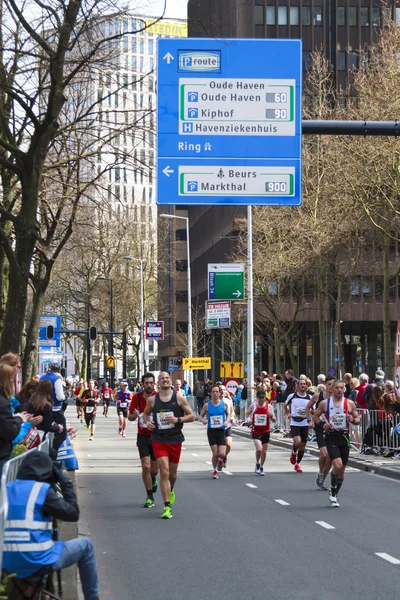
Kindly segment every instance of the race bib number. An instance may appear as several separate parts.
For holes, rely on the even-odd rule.
[[[86,407],[85,412],[89,414],[92,413],[93,413],[94,409],[94,407]]]
[[[330,417],[330,422],[334,430],[344,430],[348,429],[347,418],[348,417],[344,414],[332,414]]]
[[[267,415],[263,414],[255,414],[254,417],[254,425],[257,426],[266,426],[267,422]]]
[[[126,408],[127,406],[127,402],[121,402],[120,404],[120,408]]]
[[[103,395],[104,398],[107,399],[110,397],[109,392],[104,392]]]
[[[173,417],[174,415],[173,411],[166,411],[168,412],[161,413],[157,413],[157,421],[158,427],[160,430],[164,430],[173,428],[175,424],[174,423],[170,423],[166,420],[168,416],[169,417]]]
[[[210,416],[210,422],[211,428],[221,428],[223,425],[223,416],[221,415],[213,415],[215,416]]]
[[[297,411],[296,416],[300,418],[305,419],[306,417],[306,409],[304,408],[298,408]]]

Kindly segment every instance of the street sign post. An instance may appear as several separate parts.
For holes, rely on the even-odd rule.
[[[232,362],[228,361],[226,362],[224,361],[220,363],[220,377],[225,378],[240,378],[238,379],[244,378],[244,374],[245,372],[244,368],[245,366],[243,362]]]
[[[236,395],[237,390],[240,383],[235,379],[230,378],[230,379],[225,380],[224,384],[228,392],[233,395]]]
[[[61,349],[61,336],[60,332],[61,326],[61,316],[47,315],[42,315],[40,319],[39,332],[39,339],[38,346],[43,350],[48,350],[54,348]],[[52,339],[47,339],[47,327],[52,326],[54,330],[54,335]]]
[[[158,39],[158,178],[157,203],[162,204],[301,205],[301,128],[302,40],[234,39]]]
[[[115,356],[108,355],[106,358],[106,360],[107,368],[112,369],[116,368],[115,367]]]
[[[159,321],[155,322],[153,321],[147,321],[145,324],[145,333],[146,339],[151,339],[161,341],[159,340],[164,340],[164,321]]]
[[[209,300],[239,300],[244,298],[244,264],[238,263],[227,263],[225,264],[208,264],[208,296]]]
[[[198,357],[194,358],[182,358],[182,370],[206,370],[211,369],[211,357]]]
[[[229,328],[231,325],[231,306],[230,302],[214,302],[206,301],[206,329],[221,328]]]

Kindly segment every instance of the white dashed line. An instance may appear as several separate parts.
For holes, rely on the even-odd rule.
[[[205,461],[205,464],[212,465],[212,462],[210,461]]]
[[[193,458],[194,457],[198,457],[200,455],[192,453]]]
[[[391,563],[391,564],[398,565],[400,564],[400,560],[397,559],[386,553],[375,553],[377,556]]]
[[[323,521],[315,521],[315,523],[326,529],[335,529],[335,527]]]
[[[288,506],[291,504],[281,499],[275,499],[274,501],[279,504],[284,506]]]
[[[184,447],[180,448],[183,450],[186,450],[186,448]]]
[[[233,473],[229,471],[225,470],[222,472],[225,473],[227,475],[233,475]]]
[[[250,488],[255,489],[253,488],[257,488],[257,486],[250,483],[246,483],[245,485]]]

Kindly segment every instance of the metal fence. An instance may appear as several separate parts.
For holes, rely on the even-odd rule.
[[[15,480],[19,469],[24,460],[29,454],[38,450],[49,453],[51,447],[53,442],[54,434],[52,433],[48,433],[45,440],[37,447],[9,460],[4,466],[1,477],[0,496],[0,566],[2,563],[2,559],[5,523],[8,509],[7,494],[7,483]]]

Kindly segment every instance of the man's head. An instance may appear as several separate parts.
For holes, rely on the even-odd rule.
[[[343,381],[336,379],[332,382],[332,393],[333,397],[337,399],[341,399],[343,396],[345,388],[345,385]]]
[[[144,393],[148,395],[151,395],[154,389],[155,385],[155,378],[153,373],[148,372],[143,375],[141,380]]]
[[[109,384],[108,385],[108,381],[105,381],[104,386],[106,388],[108,388]]]
[[[61,367],[60,361],[56,360],[52,360],[50,364],[49,365],[49,369],[54,372],[56,372],[60,371],[60,367]]]
[[[266,398],[265,393],[263,390],[258,390],[256,396],[258,405],[260,406],[264,404],[266,402]]]
[[[332,392],[332,387],[334,380],[335,382],[335,377],[331,376],[327,376],[329,377],[326,377],[325,386],[325,388],[328,394],[330,395]]]
[[[180,391],[181,387],[182,387],[182,383],[180,379],[177,379],[174,384],[175,389],[176,391]]]
[[[300,376],[300,377],[297,384],[297,388],[299,393],[303,394],[305,393],[308,387],[308,385],[307,378],[303,375],[304,376]]]
[[[350,381],[353,377],[354,376],[350,373],[345,373],[343,379],[346,385],[350,384]]]
[[[222,398],[226,396],[226,389],[225,385],[221,384],[219,386],[220,393],[220,397]]]
[[[128,388],[128,382],[126,381],[121,381],[121,388],[123,392],[126,392]]]
[[[217,401],[220,397],[220,389],[218,385],[213,385],[211,389],[211,396],[212,400]]]
[[[326,379],[326,376],[322,373],[317,376],[317,380],[318,384],[325,383]]]
[[[294,373],[292,369],[289,369],[285,371],[285,378],[287,379],[291,379],[294,375]]]
[[[383,370],[379,370],[379,368],[375,373],[375,380],[382,381],[385,379],[385,372]]]
[[[171,379],[169,373],[164,371],[165,372],[160,372],[158,379],[158,385],[160,389],[165,391],[171,388]]]
[[[368,383],[369,379],[369,376],[365,373],[361,373],[358,378],[360,382],[360,384]]]
[[[17,477],[19,479],[51,483],[53,479],[53,462],[47,453],[38,450],[27,454],[18,472]]]

